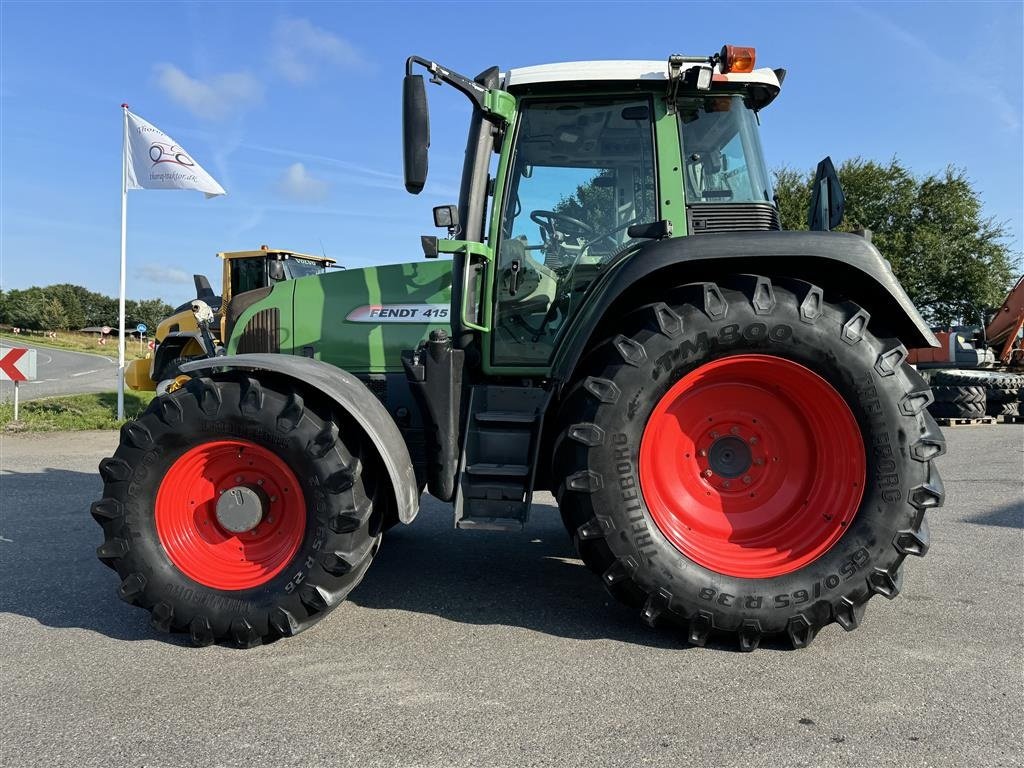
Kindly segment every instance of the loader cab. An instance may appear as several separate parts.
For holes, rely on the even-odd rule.
[[[220,339],[228,339],[235,321],[239,318],[244,310],[267,295],[276,283],[303,277],[322,274],[337,262],[325,256],[320,257],[284,250],[272,249],[265,245],[256,251],[224,252],[216,254],[223,262],[223,291],[220,308]]]
[[[276,250],[263,246],[258,251],[224,252],[216,254],[223,262],[223,300],[230,303],[230,297],[251,291],[269,287],[279,282],[307,276],[323,274],[336,260],[325,257],[317,257],[289,251]]]

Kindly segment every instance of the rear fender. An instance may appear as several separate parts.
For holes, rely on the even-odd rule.
[[[571,379],[573,371],[606,317],[618,317],[632,307],[657,300],[660,289],[689,282],[712,281],[727,274],[748,273],[774,278],[790,277],[814,283],[830,293],[845,296],[863,306],[889,333],[898,337],[908,348],[938,346],[937,340],[878,251],[864,237],[836,232],[750,232],[681,237],[648,243],[612,267],[600,278],[563,340],[553,362],[553,377],[564,384]]]
[[[238,370],[263,371],[292,379],[299,389],[314,390],[331,400],[357,422],[374,446],[388,474],[397,517],[402,523],[411,523],[419,509],[418,487],[409,453],[404,440],[396,424],[380,402],[360,380],[346,371],[315,359],[278,354],[242,354],[196,361],[180,366],[188,374]]]

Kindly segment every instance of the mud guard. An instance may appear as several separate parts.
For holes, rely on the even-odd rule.
[[[862,236],[835,232],[765,232],[725,233],[667,239],[642,245],[628,257],[610,265],[590,292],[586,304],[574,319],[553,362],[553,378],[567,383],[594,333],[606,316],[615,317],[615,306],[621,304],[628,308],[650,302],[653,294],[668,285],[713,280],[724,272],[757,274],[775,278],[788,277],[807,280],[855,300],[884,322],[907,347],[938,346],[938,342],[878,250]]]
[[[370,439],[381,458],[390,479],[397,516],[402,523],[410,523],[416,517],[419,507],[418,487],[407,445],[396,424],[380,402],[359,379],[347,372],[330,364],[309,358],[278,354],[255,353],[213,358],[190,362],[181,366],[182,371],[188,374],[207,371],[242,370],[265,371],[294,379],[300,386],[314,388],[331,399],[357,422]]]

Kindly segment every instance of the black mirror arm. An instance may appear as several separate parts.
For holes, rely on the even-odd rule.
[[[486,96],[488,89],[471,79],[443,67],[435,62],[416,56],[410,56],[406,63],[406,74],[411,75],[415,64],[422,66],[431,74],[431,82],[437,84],[448,83],[476,102],[480,107],[484,109]]]

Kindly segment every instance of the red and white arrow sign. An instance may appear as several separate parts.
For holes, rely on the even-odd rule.
[[[34,379],[36,375],[36,350],[23,348],[0,348],[0,380],[23,381]]]

